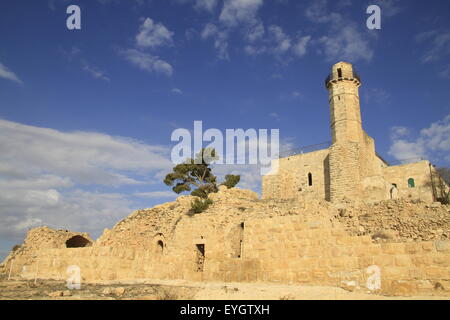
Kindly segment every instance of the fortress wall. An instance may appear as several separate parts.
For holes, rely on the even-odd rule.
[[[283,217],[248,222],[245,237],[246,249],[244,257],[255,261],[259,261],[256,279],[265,281],[314,285],[342,285],[352,282],[364,288],[370,275],[367,268],[372,265],[377,265],[381,271],[381,280],[382,292],[388,294],[413,294],[422,293],[426,294],[434,292],[434,286],[442,285],[449,293],[450,287],[450,241],[403,243],[392,243],[374,244],[369,236],[353,237],[348,235],[344,230],[335,228],[319,228],[319,225],[301,223],[298,217]]]
[[[326,199],[329,195],[329,178],[328,149],[325,149],[312,152],[279,159],[279,163],[278,174],[274,175],[267,175],[263,177],[262,191],[262,198],[265,199],[275,198],[280,199],[291,199],[295,198],[306,199]],[[312,186],[309,186],[308,179],[308,173],[312,173]]]
[[[395,184],[397,185],[398,193],[398,198],[407,198],[425,201],[428,202],[433,202],[433,191],[431,181],[430,164],[427,160],[415,163],[407,164],[383,168],[383,175],[385,179],[390,185]],[[411,189],[408,185],[408,178],[413,178],[415,183],[415,187]]]
[[[243,248],[241,257],[236,256],[232,244],[225,240],[234,229],[208,229],[192,221],[181,226],[174,242],[168,245],[166,250],[158,256],[154,252],[139,249],[104,247],[94,247],[70,249],[43,249],[37,252],[36,257],[17,256],[14,262],[12,275],[34,278],[37,272],[38,278],[67,279],[67,266],[77,265],[81,268],[82,281],[145,279],[181,279],[201,281],[273,282],[312,285],[350,286],[366,288],[368,278],[372,275],[367,268],[373,265],[379,266],[381,273],[381,292],[387,294],[402,295],[435,293],[435,288],[445,288],[440,294],[450,294],[450,241],[398,243],[373,243],[369,236],[350,236],[341,228],[323,228],[323,223],[304,223],[300,215],[246,220],[243,236]],[[198,257],[195,246],[200,243],[205,244],[205,258],[202,271],[198,269]],[[193,231],[193,236],[189,236],[188,230]]]

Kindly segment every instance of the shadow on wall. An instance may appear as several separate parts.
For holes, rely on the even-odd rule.
[[[66,247],[69,248],[73,248],[88,247],[92,245],[92,242],[85,238],[81,236],[78,235],[71,238],[66,241]]]

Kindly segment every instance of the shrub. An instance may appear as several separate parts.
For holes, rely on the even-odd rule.
[[[193,214],[196,214],[201,213],[208,209],[208,207],[214,202],[210,199],[203,199],[197,198],[192,202],[191,203],[191,210]]]

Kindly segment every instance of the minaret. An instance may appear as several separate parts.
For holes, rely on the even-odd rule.
[[[359,142],[362,137],[362,130],[360,106],[359,95],[359,87],[361,84],[359,76],[355,73],[351,64],[344,62],[339,62],[332,67],[332,72],[326,80],[326,87],[329,93],[330,113],[331,119],[332,143],[350,141]]]
[[[355,73],[351,64],[344,62],[339,62],[332,67],[332,72],[327,78],[325,83],[329,93],[330,113],[330,122],[332,137],[332,145],[330,148],[329,161],[330,171],[330,200],[335,201],[344,197],[351,198],[359,198],[361,195],[361,181],[362,155],[364,151],[364,133],[362,129],[359,94],[359,87],[361,83],[359,76]]]

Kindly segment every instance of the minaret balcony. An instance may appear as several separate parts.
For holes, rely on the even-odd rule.
[[[339,81],[345,81],[343,80],[351,81],[355,83],[355,85],[360,86],[361,84],[360,76],[355,72],[352,72],[350,78],[348,73],[340,77],[333,73],[329,74],[325,81],[325,85],[327,89],[328,89],[331,83],[336,83]]]

